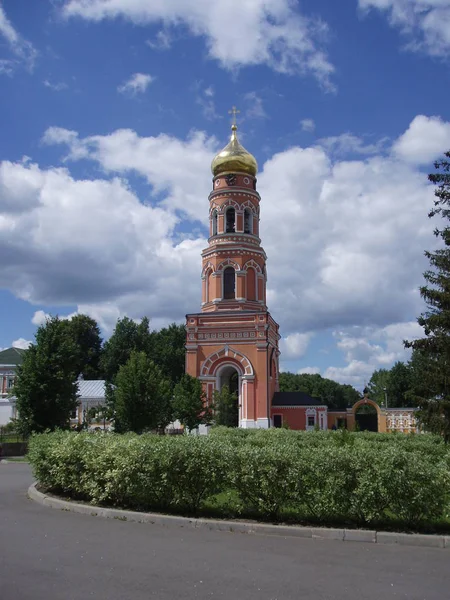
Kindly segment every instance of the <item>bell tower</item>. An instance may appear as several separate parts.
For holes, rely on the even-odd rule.
[[[212,161],[213,188],[209,196],[209,232],[208,247],[202,251],[202,294],[201,313],[187,314],[186,372],[202,381],[208,398],[212,397],[214,390],[220,390],[224,384],[237,390],[239,407],[239,426],[246,428],[270,428],[270,408],[273,395],[278,389],[279,340],[278,325],[272,318],[266,307],[266,256],[259,237],[260,197],[256,185],[257,161],[240,143],[237,136],[236,111],[234,107],[231,141]]]

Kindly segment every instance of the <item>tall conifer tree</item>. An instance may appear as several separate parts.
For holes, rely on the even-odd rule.
[[[420,288],[420,292],[427,305],[427,310],[418,318],[418,322],[424,329],[425,337],[414,341],[405,342],[406,347],[410,347],[420,354],[423,366],[421,376],[422,381],[419,389],[413,390],[420,407],[419,418],[426,429],[443,436],[446,442],[450,441],[450,222],[450,150],[444,158],[435,163],[436,172],[428,176],[429,181],[436,185],[434,205],[428,217],[440,216],[444,221],[444,227],[435,229],[434,234],[441,240],[442,246],[434,252],[426,251],[425,256],[430,260],[430,269],[423,274],[427,284]],[[424,390],[429,390],[425,396]]]

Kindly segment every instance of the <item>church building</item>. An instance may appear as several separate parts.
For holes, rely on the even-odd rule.
[[[212,188],[209,198],[209,219],[210,235],[207,248],[202,251],[202,294],[201,313],[187,314],[186,372],[202,381],[208,398],[212,398],[214,390],[219,390],[225,385],[238,394],[239,416],[238,426],[244,428],[267,428],[271,426],[271,405],[274,394],[278,389],[279,357],[279,327],[268,311],[266,303],[266,285],[267,281],[266,256],[259,237],[260,207],[261,198],[257,190],[257,160],[239,143],[235,119],[230,142],[214,159],[211,166],[213,175]]]

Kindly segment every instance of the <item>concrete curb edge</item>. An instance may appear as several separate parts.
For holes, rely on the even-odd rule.
[[[126,510],[101,507],[68,501],[51,496],[47,496],[37,490],[35,481],[28,489],[28,498],[46,507],[93,516],[169,527],[206,529],[216,531],[221,531],[259,535],[305,538],[320,540],[330,540],[384,544],[395,544],[411,546],[442,548],[450,548],[450,536],[400,533],[390,532],[378,532],[374,530],[340,529],[278,525],[248,522],[228,521],[209,519],[199,519],[177,516],[138,512]]]

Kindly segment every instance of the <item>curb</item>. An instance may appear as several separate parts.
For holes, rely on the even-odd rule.
[[[62,500],[51,496],[47,496],[36,489],[37,481],[28,488],[28,497],[41,505],[56,509],[98,517],[170,527],[202,529],[246,534],[302,538],[307,538],[315,540],[333,540],[347,542],[356,542],[386,544],[390,545],[395,544],[409,546],[450,549],[450,536],[383,532],[372,530],[342,529],[277,525],[246,522],[241,522],[206,519],[199,519],[177,516],[166,515],[100,507]]]

